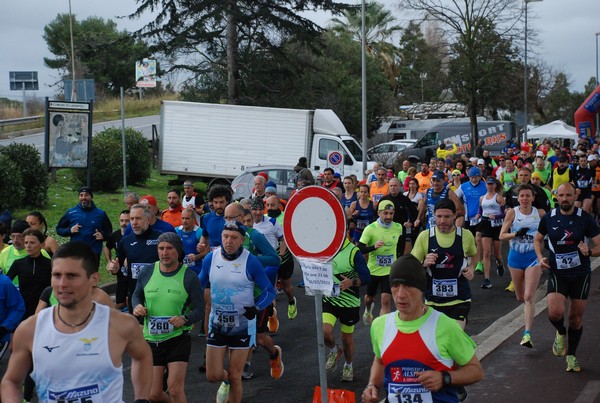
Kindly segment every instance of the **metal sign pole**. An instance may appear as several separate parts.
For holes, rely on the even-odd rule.
[[[123,175],[123,182],[124,194],[128,193],[127,192],[127,177],[126,172],[127,174],[126,159],[126,143],[125,126],[124,95],[124,88],[120,86],[121,110],[121,121],[122,143],[122,153]]]
[[[23,117],[27,117],[28,113],[27,107],[26,96],[25,82],[23,80],[22,84],[23,108]]]
[[[322,403],[328,402],[327,373],[325,367],[326,367],[325,350],[322,314],[322,301],[323,295],[322,291],[315,291],[314,294],[317,333],[318,355],[319,371],[321,391],[321,397]]]

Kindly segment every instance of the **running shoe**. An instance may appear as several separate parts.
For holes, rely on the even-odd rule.
[[[512,281],[511,279],[511,281],[507,287],[506,286],[505,291],[514,293],[515,292],[514,285]]]
[[[216,399],[216,403],[225,403],[227,402],[230,388],[230,385],[225,383],[226,382],[222,382],[217,392]]]
[[[353,367],[345,364],[343,368],[342,376],[341,381],[344,382],[353,382],[354,378],[353,373]]]
[[[343,349],[338,346],[336,352],[335,352],[331,350],[328,355],[326,363],[326,370],[329,372],[334,372],[337,368],[337,362],[343,353]]]
[[[275,333],[278,331],[279,327],[279,321],[277,317],[277,313],[276,308],[273,308],[273,315],[268,318],[268,329],[270,333]]]
[[[288,319],[292,320],[297,317],[297,301],[295,297],[294,298],[294,304],[289,304],[288,307]]]
[[[251,379],[253,377],[253,373],[251,365],[251,363],[247,362],[244,365],[242,373],[242,379],[247,380]]]
[[[370,304],[372,305],[369,307],[365,307],[365,310],[362,318],[364,325],[368,326],[372,323],[373,319],[373,315],[372,312],[374,304]]]
[[[467,399],[468,395],[468,393],[465,387],[461,385],[462,386],[456,386],[457,395],[459,403],[460,402],[462,402]]]
[[[483,266],[482,262],[478,262],[475,268],[475,272],[478,273],[484,274],[482,273],[484,273]]]
[[[567,367],[566,370],[568,372],[580,372],[581,368],[578,362],[578,361],[574,355],[567,355],[566,358]]]
[[[560,335],[557,330],[554,342],[552,347],[552,351],[555,356],[565,356],[566,354],[566,344],[565,346],[566,336],[564,335]]]
[[[278,352],[278,356],[274,359],[270,359],[270,373],[272,378],[276,380],[280,379],[284,371],[284,365],[282,361],[282,351],[280,347],[281,346],[275,345],[275,348]]]
[[[496,260],[496,271],[498,276],[501,277],[504,275],[505,271],[503,264],[501,260]]]
[[[531,340],[531,336],[529,332],[526,333],[525,332],[520,343],[520,345],[524,347],[533,348],[533,344]]]
[[[305,288],[305,284],[304,281],[302,281],[298,283],[297,286],[297,287],[301,288]]]
[[[481,286],[482,289],[490,289],[492,288],[492,284],[490,280],[485,278]]]

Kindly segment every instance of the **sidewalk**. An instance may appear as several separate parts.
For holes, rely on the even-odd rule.
[[[485,377],[480,383],[467,387],[469,394],[468,401],[489,403],[500,402],[574,402],[581,403],[600,402],[600,284],[599,273],[593,273],[591,287],[584,319],[584,329],[581,341],[577,351],[577,357],[582,369],[579,373],[566,372],[565,358],[553,356],[551,348],[556,330],[547,319],[546,302],[545,298],[539,301],[536,307],[537,316],[534,321],[532,332],[533,350],[520,346],[524,320],[521,307],[497,321],[493,328],[487,329],[475,338],[478,344],[478,354],[484,367]],[[593,268],[600,266],[600,258],[591,264]]]

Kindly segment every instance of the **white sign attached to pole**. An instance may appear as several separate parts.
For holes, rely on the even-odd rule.
[[[320,291],[325,296],[332,296],[332,292],[334,287],[332,264],[319,262],[312,260],[299,258],[298,260],[302,270],[305,287],[305,291],[307,295],[314,295],[314,291]]]

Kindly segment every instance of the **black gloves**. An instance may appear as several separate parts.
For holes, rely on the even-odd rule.
[[[527,234],[527,233],[529,229],[530,228],[525,227],[521,228],[516,232],[516,236],[518,237],[522,237]]]
[[[254,319],[256,316],[257,310],[255,306],[246,306],[248,307],[244,307],[245,311],[243,314],[243,316],[250,320]]]

